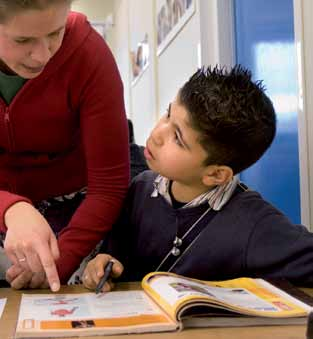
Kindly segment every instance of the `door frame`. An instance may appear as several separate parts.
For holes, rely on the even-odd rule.
[[[227,67],[233,66],[235,62],[235,41],[233,0],[199,0],[200,26],[201,59],[202,65],[212,65],[219,64]]]
[[[313,92],[313,24],[312,20],[313,4],[312,0],[294,0],[294,19],[297,66],[298,72],[298,124],[299,146],[300,183],[301,209],[301,221],[313,232],[313,203],[312,199],[313,191],[313,111],[313,97],[308,94]]]

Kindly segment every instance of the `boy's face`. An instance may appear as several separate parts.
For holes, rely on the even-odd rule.
[[[198,142],[199,133],[190,127],[189,118],[187,110],[175,100],[169,107],[167,112],[160,120],[152,131],[150,136],[147,141],[144,153],[150,169],[172,180],[188,186],[201,186],[203,176],[207,167],[203,165],[204,161],[207,157],[207,153]]]

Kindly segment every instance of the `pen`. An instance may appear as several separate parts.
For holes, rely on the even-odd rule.
[[[106,265],[104,270],[104,274],[100,280],[97,286],[96,287],[95,292],[96,294],[100,293],[104,285],[107,281],[109,277],[113,267],[114,261],[110,260]]]

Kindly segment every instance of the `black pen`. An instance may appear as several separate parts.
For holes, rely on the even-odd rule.
[[[100,293],[104,285],[107,281],[109,277],[112,270],[112,269],[114,262],[113,260],[109,260],[104,269],[104,274],[100,280],[97,286],[96,287],[95,292],[96,294]]]

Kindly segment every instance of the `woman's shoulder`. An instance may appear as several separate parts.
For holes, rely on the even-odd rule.
[[[104,54],[111,54],[110,50],[103,37],[93,28],[85,15],[81,13],[75,12],[70,12],[67,20],[66,31],[63,43],[61,48],[68,49],[76,48],[76,56],[81,51],[84,57],[89,57],[93,59],[93,65],[97,59],[97,55],[103,61]]]

